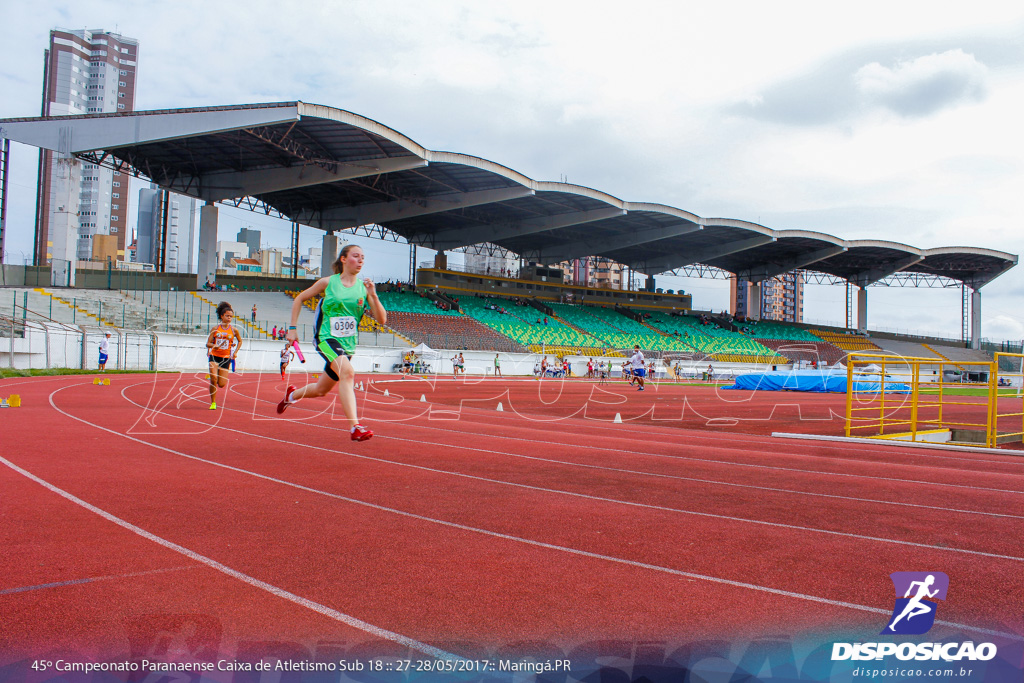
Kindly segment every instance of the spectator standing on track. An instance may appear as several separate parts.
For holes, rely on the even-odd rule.
[[[592,379],[594,375],[594,366],[593,359],[589,357],[587,367],[587,378]]]
[[[547,373],[547,360],[546,356],[541,357],[540,368],[541,369],[540,376],[545,377]]]
[[[253,304],[251,314],[252,318],[252,322],[254,323],[256,322],[257,314],[257,308],[256,304]]]
[[[325,359],[325,371],[316,382],[298,389],[289,385],[284,398],[277,406],[277,413],[283,413],[287,406],[305,398],[325,396],[337,386],[338,398],[350,426],[350,436],[353,441],[365,441],[373,436],[373,432],[358,422],[354,383],[355,370],[351,362],[358,340],[358,326],[367,305],[372,317],[383,325],[387,320],[386,312],[377,295],[375,285],[369,278],[359,279],[364,260],[364,253],[358,245],[348,244],[342,250],[333,264],[334,275],[322,278],[294,299],[287,337],[289,342],[297,341],[296,324],[304,302],[324,294],[316,310],[315,334],[316,350]]]
[[[713,382],[713,378],[714,372],[712,364],[709,363],[709,365],[707,371],[707,379],[709,382]]]
[[[494,359],[494,373],[496,377],[502,377],[500,366],[500,361],[499,356],[497,353]]]
[[[99,346],[99,372],[105,372],[105,367],[109,357],[109,340],[111,333],[107,331]]]
[[[232,325],[234,313],[231,305],[227,302],[221,302],[216,310],[219,321],[218,326],[212,330],[208,338],[206,346],[208,350],[209,374],[210,410],[216,410],[216,400],[219,388],[226,388],[228,384],[228,372],[242,343],[241,335]]]
[[[632,377],[630,381],[630,385],[635,380],[639,385],[638,391],[644,391],[644,379],[646,372],[644,361],[644,357],[637,344],[634,348],[634,352],[630,360],[632,367]]]

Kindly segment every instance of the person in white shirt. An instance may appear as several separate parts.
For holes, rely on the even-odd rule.
[[[630,363],[632,366],[632,377],[630,383],[632,384],[634,380],[639,384],[638,391],[644,391],[644,378],[646,374],[645,361],[644,356],[640,350],[638,344],[634,348],[634,353],[630,359]]]
[[[280,357],[280,370],[281,378],[285,379],[286,368],[294,356],[291,343],[286,343],[284,348],[281,352]]]
[[[108,331],[100,342],[99,351],[99,368],[100,372],[105,372],[105,366],[108,360],[109,348],[109,341],[112,334]]]

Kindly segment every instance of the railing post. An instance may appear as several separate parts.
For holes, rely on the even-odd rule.
[[[912,383],[911,424],[911,440],[916,442],[918,412],[919,391],[920,369],[920,362],[916,361],[910,361],[912,365],[911,377]]]

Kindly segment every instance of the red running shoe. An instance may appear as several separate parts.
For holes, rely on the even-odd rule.
[[[373,431],[361,425],[357,424],[351,433],[351,441],[366,441],[373,437]]]
[[[289,404],[288,400],[296,388],[292,384],[287,388],[284,399],[279,402],[277,406],[277,413],[282,414],[285,410]]]

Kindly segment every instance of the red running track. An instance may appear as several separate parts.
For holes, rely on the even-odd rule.
[[[283,384],[273,375],[235,375],[221,410],[209,412],[202,375],[114,376],[109,387],[92,385],[90,376],[0,382],[0,394],[21,393],[24,407],[0,412],[2,432],[0,556],[0,654],[11,659],[64,651],[103,657],[171,648],[236,654],[270,641],[310,649],[330,642],[460,653],[526,640],[573,644],[604,638],[644,641],[842,632],[871,640],[884,626],[893,606],[892,571],[944,571],[952,581],[936,629],[992,639],[1024,634],[1024,459],[1000,452],[975,453],[770,438],[770,431],[838,431],[842,423],[824,418],[843,404],[837,397],[787,394],[785,410],[770,405],[774,398],[666,384],[638,394],[615,384],[381,380],[359,394],[364,420],[378,432],[370,442],[352,444],[329,399],[307,400],[275,416]],[[683,420],[661,419],[681,407]]]

